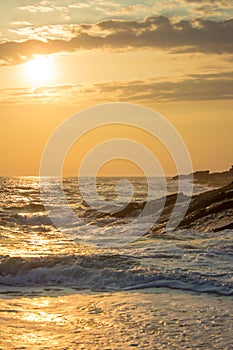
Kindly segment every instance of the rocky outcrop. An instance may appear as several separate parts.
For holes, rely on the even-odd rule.
[[[233,229],[233,182],[226,186],[199,194],[193,196],[186,213],[183,219],[177,229],[185,229],[203,231],[220,231],[224,229]],[[151,232],[164,232],[165,229],[177,199],[177,194],[171,194],[166,197],[165,204],[161,214],[156,224],[152,227]],[[118,218],[124,218],[136,216],[144,209],[146,202],[140,203],[132,202],[123,209],[110,215],[113,217]],[[158,199],[147,203],[147,209],[144,215],[147,215],[161,208],[163,203],[162,203],[164,199]],[[183,195],[179,198],[181,203],[187,200],[187,196]]]
[[[191,202],[188,210],[186,214],[179,227],[182,228],[192,228],[198,230],[210,230],[219,231],[226,228],[230,229],[233,228],[233,181],[231,184],[215,190],[205,192],[198,195],[194,196]]]
[[[190,204],[185,216],[179,225],[177,229],[186,229],[198,231],[213,231],[217,232],[226,229],[233,229],[233,182],[228,185],[221,188],[209,191],[193,196]],[[169,217],[168,215],[172,210],[171,202],[168,206],[165,205],[164,209],[161,216],[159,220],[156,224],[152,229],[152,233],[161,232],[165,230]]]
[[[180,180],[181,179],[189,179],[193,178],[194,182],[201,184],[206,184],[211,185],[216,187],[220,187],[228,184],[232,182],[233,180],[233,165],[230,170],[223,172],[216,172],[212,173],[208,170],[194,172],[193,174],[183,175],[179,175]],[[176,181],[178,179],[178,175],[172,178]]]

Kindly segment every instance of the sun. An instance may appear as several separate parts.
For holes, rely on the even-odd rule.
[[[37,56],[32,59],[26,63],[24,65],[24,71],[27,79],[32,86],[39,86],[41,85],[50,83],[52,81],[54,74],[54,70],[53,63],[51,58],[47,56]]]

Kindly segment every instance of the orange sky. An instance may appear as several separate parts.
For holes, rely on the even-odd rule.
[[[58,1],[24,1],[23,6],[19,6],[17,1],[12,0],[2,5],[0,35],[0,62],[1,156],[0,175],[38,175],[41,156],[47,141],[57,126],[68,117],[84,108],[107,102],[130,102],[149,107],[159,112],[173,124],[184,140],[190,153],[194,170],[205,169],[216,171],[229,169],[233,162],[232,155],[233,144],[232,137],[233,126],[232,105],[232,70],[231,66],[232,52],[232,13],[225,1],[208,2],[201,8],[198,1],[179,1],[175,7],[168,1],[158,2],[156,6],[150,1],[105,1],[85,2],[65,1],[62,7]],[[64,175],[75,175],[82,159],[91,147],[109,137],[121,137],[133,139],[149,148],[160,161],[164,171],[168,175],[176,174],[176,169],[170,156],[156,140],[135,129],[120,126],[98,129],[80,139],[72,148],[65,161],[63,171]],[[141,175],[137,167],[124,161],[114,161],[102,168],[101,175]]]

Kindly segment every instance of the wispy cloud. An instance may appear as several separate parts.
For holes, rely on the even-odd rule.
[[[74,100],[78,96],[79,100],[87,88],[88,91],[88,85],[77,84],[73,85],[68,84],[66,85],[42,86],[34,89],[28,88],[20,88],[0,89],[0,104],[24,104],[45,103],[43,104],[52,103],[58,103],[60,102],[65,103],[69,103]]]
[[[148,12],[148,9],[151,9],[151,4],[147,4],[146,2],[142,3],[131,4],[127,4],[127,2],[122,3],[118,2],[108,1],[100,1],[97,5],[97,10],[102,11],[106,13],[106,15],[114,16],[123,15],[127,15],[125,16],[132,14],[136,15],[139,13],[143,13]]]
[[[220,17],[221,18],[225,17],[226,18],[232,18],[233,14],[233,4],[231,1],[225,0],[182,0],[183,4],[189,8],[191,13],[196,16],[200,16],[207,19],[210,18],[214,18],[216,19]]]
[[[64,25],[66,24],[46,25],[37,27],[30,24],[26,24],[19,26],[13,23],[9,28],[9,31],[13,32],[15,34],[22,39],[30,39],[34,40],[47,41],[48,39],[53,40],[62,39],[69,40],[73,37],[75,29],[75,28],[80,29],[80,25]]]
[[[130,101],[151,103],[155,102],[174,101],[185,101],[218,100],[233,99],[233,84],[232,80],[233,76],[233,72],[228,73],[210,74],[201,74],[191,75],[178,81],[159,81],[156,79],[151,79],[143,81],[134,81],[123,83],[99,84],[98,87],[103,94],[112,92],[122,101]]]
[[[199,3],[204,4],[202,3],[207,4],[216,4],[228,6],[231,5],[229,1],[227,0],[183,0],[183,2],[190,3],[201,4]]]
[[[32,91],[28,88],[6,89],[0,91],[0,103],[78,103],[88,101],[99,102],[116,101],[133,102],[151,104],[156,102],[179,101],[193,101],[216,100],[229,100],[233,98],[233,71],[231,72],[204,74],[196,74],[185,77],[181,77],[177,80],[172,81],[170,80],[154,78],[155,79],[109,82],[105,82],[94,84],[75,84],[63,85],[45,86],[39,87]]]
[[[91,3],[83,2],[77,2],[73,3],[67,6],[70,7],[68,8],[74,9],[89,8],[91,5]]]
[[[10,27],[13,28],[11,27],[16,28],[22,28],[33,25],[29,22],[27,21],[13,21],[11,22],[10,23]]]
[[[26,6],[19,6],[17,9],[21,11],[26,11],[34,13],[41,12],[53,12],[54,10],[52,6],[51,7],[47,6],[37,5],[28,5]]]
[[[161,17],[150,17],[142,21],[109,20],[90,25],[75,25],[72,29],[72,36],[70,40],[58,39],[49,39],[45,42],[37,40],[29,40],[17,42],[7,42],[0,44],[0,60],[6,64],[18,64],[31,57],[35,54],[46,54],[66,52],[75,52],[79,50],[106,49],[114,50],[143,49],[149,48],[163,50],[170,52],[183,53],[191,52],[214,53],[233,53],[232,39],[233,35],[233,20],[229,20],[221,22],[206,20],[186,21],[182,20],[174,24],[169,18]]]

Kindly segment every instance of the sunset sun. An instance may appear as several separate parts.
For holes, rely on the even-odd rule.
[[[54,75],[54,72],[53,63],[51,59],[45,56],[36,56],[36,57],[27,62],[24,66],[24,72],[27,79],[33,86],[36,86],[50,83]]]

